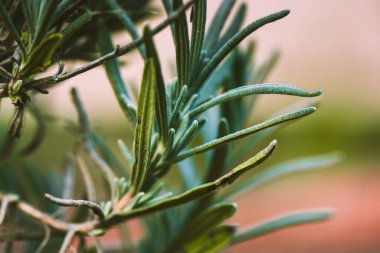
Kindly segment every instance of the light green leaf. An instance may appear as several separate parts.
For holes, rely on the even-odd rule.
[[[221,103],[223,103],[246,96],[260,94],[276,94],[297,96],[306,97],[312,97],[321,95],[321,91],[306,91],[290,85],[274,84],[256,84],[254,85],[247,85],[230,90],[229,90],[214,98],[204,103],[193,109],[189,112],[190,118],[191,118],[207,110],[208,109]]]
[[[137,124],[135,130],[134,146],[135,148],[135,159],[132,171],[132,176],[131,186],[133,195],[137,194],[141,189],[145,180],[146,174],[149,167],[150,159],[151,136],[154,119],[155,95],[155,72],[153,60],[149,59],[146,63],[145,66],[139,95],[137,113]]]
[[[306,223],[317,222],[322,221],[328,219],[332,216],[333,212],[330,210],[323,211],[311,211],[305,212],[307,211],[293,213],[281,216],[262,223],[262,224],[255,226],[235,235],[233,239],[232,244],[236,244],[248,240],[253,239],[266,234],[282,229]]]
[[[263,172],[240,184],[235,187],[237,188],[232,188],[224,192],[223,193],[222,199],[227,198],[233,195],[235,198],[237,194],[240,194],[256,188],[268,182],[284,176],[289,174],[306,171],[311,171],[317,169],[325,168],[333,165],[340,161],[340,157],[334,153],[329,155],[325,155],[315,156],[303,158],[273,166],[272,168],[267,169]]]
[[[309,107],[300,110],[285,114],[258,124],[239,131],[233,133],[225,136],[221,138],[216,139],[204,144],[200,145],[182,153],[169,162],[172,163],[180,161],[186,158],[194,155],[226,144],[230,142],[244,137],[250,135],[259,131],[288,121],[297,119],[303,117],[312,113],[316,111],[316,107]]]

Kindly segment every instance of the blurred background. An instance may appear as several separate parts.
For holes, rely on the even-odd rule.
[[[267,185],[238,200],[239,210],[230,223],[240,223],[242,227],[294,210],[318,207],[332,207],[337,213],[331,221],[287,229],[231,248],[227,252],[333,252],[337,253],[364,252],[371,253],[380,252],[380,84],[380,28],[380,2],[375,0],[356,1],[352,0],[340,1],[295,0],[291,1],[258,0],[246,1],[248,8],[246,23],[282,9],[291,9],[291,14],[284,19],[268,25],[254,33],[250,38],[257,41],[257,62],[263,61],[275,50],[282,52],[278,63],[267,82],[291,84],[307,90],[321,89],[323,94],[319,110],[313,115],[282,129],[273,135],[280,143],[272,159],[277,162],[304,156],[328,153],[338,151],[344,155],[341,163],[326,170],[287,177]],[[117,104],[102,68],[98,68],[72,79],[51,90],[50,95],[37,97],[40,108],[45,109],[44,115],[49,119],[47,135],[40,150],[34,156],[27,159],[53,170],[62,167],[64,154],[73,147],[75,138],[68,126],[77,119],[68,91],[74,86],[78,88],[92,121],[92,128],[104,135],[113,146],[117,138],[123,138],[128,142],[132,142],[127,125]],[[270,95],[260,98],[255,110],[258,119],[264,119],[279,110],[283,110],[301,99]],[[162,62],[166,63],[165,69],[166,79],[173,78],[174,48],[170,40],[170,32],[167,28],[156,40]],[[124,79],[131,85],[139,84],[142,62],[135,53],[121,58],[125,64]],[[209,1],[208,9],[211,18],[221,0]],[[161,9],[157,9],[151,22],[152,26],[162,20]],[[117,43],[124,44],[131,39],[121,32],[116,38]],[[9,116],[2,113],[1,130],[5,131]],[[33,120],[27,120],[26,131],[33,131]],[[83,62],[73,62],[68,68],[79,66]],[[152,1],[155,5],[160,6],[160,1]],[[1,108],[10,109],[3,103]]]

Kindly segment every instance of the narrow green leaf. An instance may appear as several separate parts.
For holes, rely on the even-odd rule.
[[[110,216],[106,224],[110,226],[125,220],[144,215],[180,205],[190,202],[190,201],[204,197],[218,190],[227,185],[232,183],[239,177],[246,172],[250,170],[263,162],[271,155],[274,150],[277,143],[276,141],[272,141],[267,147],[248,160],[234,168],[230,172],[219,178],[214,181],[207,183],[191,189],[181,194],[165,200],[155,203],[151,205],[133,209],[129,212],[123,213],[117,213]]]
[[[135,114],[131,107],[134,103],[130,97],[127,90],[126,86],[122,78],[120,71],[120,67],[119,62],[116,58],[105,63],[105,69],[109,80],[112,86],[115,95],[122,110],[124,114],[132,125],[135,125],[136,121]],[[109,53],[115,50],[112,41],[110,32],[105,25],[103,21],[100,18],[98,21],[98,32],[97,30],[98,37],[98,41],[99,49],[102,55]]]
[[[235,140],[239,139],[257,132],[266,128],[292,120],[300,118],[310,114],[316,111],[316,107],[310,107],[279,116],[261,123],[239,131],[214,140],[204,144],[200,145],[182,153],[169,162],[175,162],[180,161],[186,158],[194,155],[220,146]]]
[[[207,5],[207,0],[200,0],[195,2],[193,6],[192,19],[192,32],[191,39],[190,62],[190,69],[192,72],[192,74],[195,74],[196,67],[200,59],[203,43],[205,32],[206,21]]]
[[[186,85],[184,85],[181,89],[179,96],[178,96],[172,112],[169,124],[170,127],[176,127],[177,124],[180,119],[180,113],[184,106],[185,106],[187,97],[188,97],[188,86]]]
[[[189,230],[183,236],[183,241],[187,241],[191,240],[202,234],[208,233],[211,230],[218,226],[227,219],[232,217],[235,213],[237,209],[237,205],[232,202],[219,202],[213,205],[212,205],[202,212],[195,218],[191,221],[191,225]]]
[[[120,150],[122,154],[127,161],[131,168],[133,166],[134,162],[134,158],[132,154],[127,147],[124,142],[123,142],[120,138],[117,142]]]
[[[200,105],[189,112],[190,119],[191,118],[207,110],[212,107],[217,105],[223,103],[246,96],[258,94],[276,94],[297,96],[304,97],[312,97],[321,95],[321,91],[306,91],[290,85],[274,84],[257,84],[253,85],[247,85],[230,90],[229,90],[214,98]]]
[[[64,40],[66,40],[73,34],[86,24],[92,19],[92,13],[88,11],[86,11],[86,12],[72,22],[67,25],[61,32],[64,37]]]
[[[284,176],[289,174],[306,171],[312,171],[312,170],[325,168],[333,165],[340,161],[340,157],[335,154],[325,155],[315,156],[304,158],[299,159],[280,164],[268,169],[261,173],[240,184],[234,188],[228,190],[224,192],[221,197],[222,199],[227,198],[232,196],[232,194],[235,198],[237,194],[241,194],[258,187],[268,182]]]
[[[21,5],[22,9],[26,22],[29,33],[28,32],[29,39],[29,43],[33,40],[35,31],[35,25],[33,16],[29,0],[21,0]]]
[[[135,161],[132,170],[132,179],[131,183],[132,193],[134,195],[138,193],[142,187],[145,181],[146,173],[149,167],[150,159],[151,136],[154,119],[155,95],[155,72],[153,60],[149,59],[146,63],[144,70],[138,101],[137,122],[135,133],[134,145],[135,149]]]
[[[199,125],[197,120],[194,120],[188,129],[184,133],[181,137],[176,144],[174,148],[174,153],[177,153],[184,149],[191,141],[195,136],[198,130]]]
[[[42,69],[44,69],[51,65],[51,59],[54,54],[63,41],[63,35],[59,33],[55,33],[48,36],[32,51],[28,57],[25,62],[23,62],[20,68],[20,75],[23,77],[28,77],[33,74],[34,74]]]
[[[19,46],[24,58],[26,55],[26,50],[25,46],[22,41],[20,35],[17,30],[14,23],[13,23],[12,19],[9,15],[2,1],[0,1],[0,16],[7,28],[10,33],[11,33],[17,44]]]
[[[35,1],[35,2],[40,2],[39,4],[37,3],[36,4],[35,10],[33,10],[34,14],[34,19],[36,23],[35,32],[34,38],[30,47],[29,46],[29,50],[32,50],[39,45],[44,38],[51,27],[50,26],[50,21],[54,13],[59,1],[57,0],[43,0],[39,1]],[[39,8],[38,15],[37,12],[37,8]]]
[[[135,25],[132,20],[129,16],[128,14],[117,1],[113,0],[106,0],[106,2],[110,8],[111,7],[116,13],[117,18],[118,17],[120,21],[127,30],[133,39],[134,40],[141,38],[141,37]],[[147,57],[145,48],[142,44],[138,49],[143,59],[147,59],[145,58]],[[152,56],[148,56],[149,59]],[[158,71],[157,67],[156,70]]]
[[[228,17],[231,12],[233,7],[236,2],[236,0],[224,0],[219,6],[218,10],[217,10],[215,15],[212,20],[208,30],[207,33],[205,40],[204,48],[208,55],[209,56],[210,56],[209,52],[213,51],[217,46],[220,35],[224,25],[225,24]]]
[[[230,156],[231,146],[227,145],[225,145],[218,148],[216,148],[214,152],[210,161],[209,169],[207,170],[208,172],[205,178],[205,182],[208,182],[214,180],[221,175],[222,175],[225,169],[229,159],[231,158]],[[222,138],[223,136],[227,136],[230,132],[230,128],[228,123],[226,119],[222,118],[219,124],[218,134],[218,138]]]
[[[236,227],[232,226],[224,225],[226,226],[221,226],[206,234],[201,235],[191,242],[185,245],[186,253],[205,253],[203,252],[212,253],[216,253],[220,252],[227,247],[231,242],[233,235],[236,231]]]
[[[230,52],[243,40],[249,35],[253,32],[265,25],[272,22],[279,20],[288,15],[291,12],[288,10],[285,10],[272,14],[257,20],[252,23],[236,34],[223,45],[207,64],[202,71],[198,78],[195,80],[193,85],[195,89],[199,89],[202,84],[209,76],[212,72],[219,64],[228,54]]]
[[[181,16],[174,21],[174,34],[176,53],[176,62],[177,66],[178,82],[179,88],[181,88],[185,85],[188,85],[189,63],[189,53],[190,47],[186,14],[185,11]],[[183,6],[182,0],[173,0],[173,10],[175,11]],[[177,95],[179,94],[179,90],[177,90]]]
[[[168,108],[170,108],[168,105],[164,79],[162,73],[160,62],[158,56],[150,30],[147,25],[144,29],[144,34],[143,36],[146,47],[147,55],[148,58],[152,58],[155,69],[156,77],[156,113],[157,111],[156,117],[158,124],[159,132],[162,139],[165,145],[167,144],[169,127],[168,126],[169,122],[168,121]]]
[[[216,50],[226,43],[229,39],[239,32],[239,30],[240,30],[246,15],[247,7],[248,6],[244,3],[240,5],[238,10],[226,31],[220,39],[220,40],[217,47],[215,47]]]
[[[317,222],[322,221],[328,219],[332,216],[333,212],[330,210],[324,211],[306,211],[293,213],[281,216],[262,223],[262,224],[255,226],[235,235],[231,244],[235,244],[261,236],[281,229],[306,223]]]

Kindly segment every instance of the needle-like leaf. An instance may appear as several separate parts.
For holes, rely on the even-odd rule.
[[[231,244],[235,244],[258,237],[275,231],[297,225],[306,223],[317,222],[325,220],[331,217],[333,213],[331,210],[327,210],[323,211],[318,211],[298,212],[285,215],[272,219],[261,224],[255,226],[235,235]]]
[[[139,95],[137,117],[137,123],[135,131],[134,148],[135,146],[135,161],[132,170],[131,190],[133,195],[137,194],[143,186],[150,161],[150,156],[151,136],[154,118],[155,96],[155,72],[153,60],[149,59],[146,63],[144,70],[142,82]]]
[[[297,96],[304,97],[312,97],[321,95],[321,91],[306,91],[290,85],[274,84],[257,84],[255,85],[247,85],[230,90],[206,102],[191,110],[189,113],[190,118],[191,118],[207,110],[212,107],[217,105],[223,103],[246,96],[260,94],[276,94]]]
[[[257,20],[252,23],[236,34],[223,45],[207,64],[202,71],[197,79],[193,82],[194,89],[198,89],[209,76],[211,73],[228,54],[230,52],[244,39],[253,32],[265,25],[283,18],[291,12],[288,10],[284,10],[279,12],[272,14]]]
[[[182,153],[169,162],[171,163],[180,161],[186,158],[194,155],[220,146],[235,140],[239,139],[257,132],[266,128],[292,120],[300,118],[310,114],[316,111],[316,107],[309,107],[283,115],[277,117],[256,125],[250,127],[239,131],[214,140],[204,144],[200,145]]]
[[[168,124],[169,124],[168,119],[168,113],[169,115],[168,109],[170,108],[168,105],[164,79],[162,73],[160,62],[158,56],[150,30],[147,25],[144,29],[144,41],[146,48],[147,56],[152,59],[155,68],[156,88],[156,119],[157,119],[160,136],[161,136],[165,145],[167,144],[168,138],[168,129],[169,131]]]

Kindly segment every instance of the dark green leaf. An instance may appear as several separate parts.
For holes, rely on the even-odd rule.
[[[150,155],[151,136],[154,119],[155,95],[155,72],[153,60],[149,59],[146,63],[144,70],[142,83],[141,85],[138,102],[137,121],[135,132],[134,146],[135,148],[135,161],[132,170],[132,179],[131,183],[132,193],[134,195],[139,192],[145,181],[146,173],[149,167],[150,159]]]
[[[21,39],[20,35],[17,30],[14,23],[13,23],[12,19],[9,15],[7,10],[4,5],[2,1],[0,1],[0,13],[1,19],[5,24],[7,28],[12,35],[15,40],[20,48],[24,58],[26,55],[26,50],[24,45]]]
[[[199,0],[194,3],[192,15],[192,32],[191,39],[190,62],[190,69],[192,72],[192,74],[195,74],[196,67],[200,59],[203,42],[205,31],[206,22],[207,4],[207,0]]]
[[[166,146],[168,139],[168,129],[169,131],[168,123],[169,125],[168,118],[168,108],[170,108],[168,105],[164,79],[162,73],[160,62],[158,56],[150,30],[147,25],[144,29],[144,41],[146,48],[148,58],[152,58],[155,69],[156,77],[156,113],[157,111],[156,117],[158,124],[159,131],[160,135],[163,141]]]
[[[117,13],[116,15],[119,19],[120,21],[127,30],[133,39],[136,40],[140,38],[141,37],[135,25],[132,20],[128,14],[116,0],[106,0],[106,3]],[[141,55],[144,59],[147,57],[146,52],[144,46],[140,46],[138,49]],[[149,59],[152,56],[148,56]]]
[[[176,61],[177,65],[178,83],[180,89],[185,85],[188,85],[189,65],[189,53],[190,47],[186,14],[185,11],[181,16],[174,21],[174,35],[176,51]],[[182,0],[173,0],[173,10],[175,11],[183,6]],[[176,93],[178,96],[179,92],[179,88]]]
[[[212,52],[217,47],[221,32],[226,21],[233,7],[236,2],[236,0],[224,0],[219,6],[219,7],[209,27],[205,40],[204,48],[209,56],[210,56],[209,52]]]
[[[92,18],[92,13],[88,11],[86,11],[86,12],[72,22],[67,25],[61,32],[64,38],[63,38],[65,41],[72,35],[82,27],[89,22]]]
[[[55,33],[57,34],[52,34],[45,38],[30,54],[25,62],[23,62],[20,68],[20,75],[23,77],[28,77],[33,74],[37,72],[50,66],[52,62],[51,63],[51,59],[54,54],[63,41],[63,35],[59,33]]]

